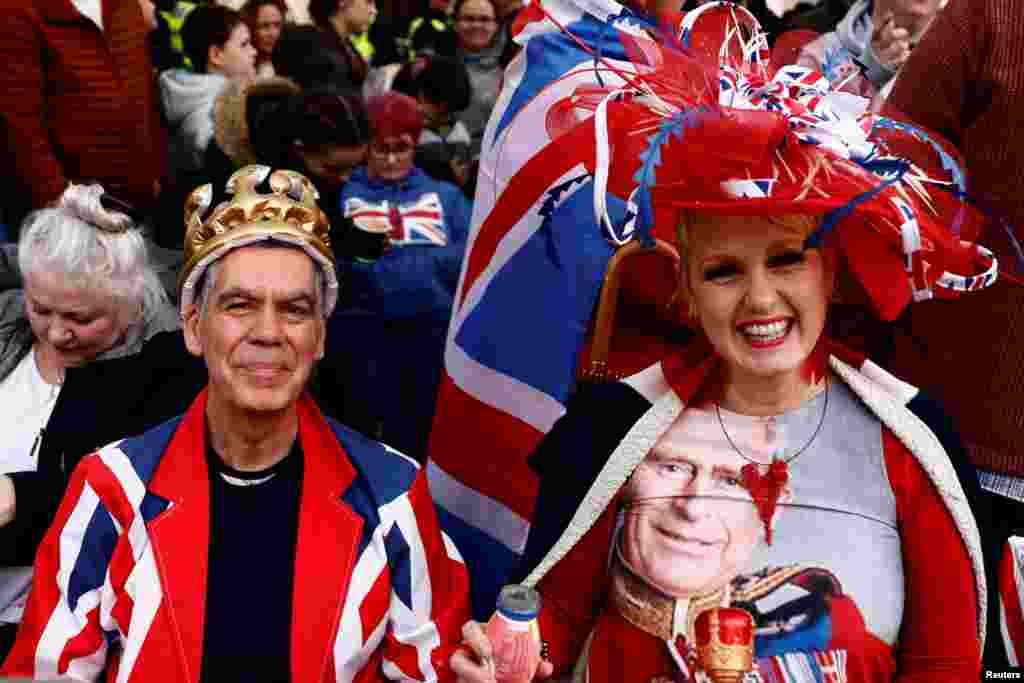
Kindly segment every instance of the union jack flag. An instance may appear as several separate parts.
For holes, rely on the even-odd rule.
[[[766,198],[771,196],[772,188],[776,180],[772,179],[737,179],[728,181],[722,183],[723,188],[737,198]]]
[[[436,192],[428,192],[421,195],[413,203],[401,203],[385,201],[375,202],[353,197],[348,198],[345,202],[345,215],[351,218],[357,227],[365,231],[375,233],[386,233],[394,245],[425,244],[444,246],[448,244],[448,236],[445,230],[445,219],[442,201]]]
[[[565,409],[581,346],[612,249],[595,217],[593,182],[587,161],[594,153],[594,127],[590,115],[563,106],[587,88],[623,85],[623,75],[658,66],[659,51],[647,31],[657,29],[653,22],[610,0],[546,0],[523,9],[515,27],[515,39],[525,47],[506,69],[503,85],[484,137],[470,233],[447,340],[445,366],[429,448],[428,477],[443,525],[461,549],[473,580],[473,606],[478,619],[494,611],[494,597],[524,551],[537,485],[525,459]],[[609,197],[608,212],[616,225],[628,223],[627,203]],[[565,117],[577,116],[576,125],[565,125]]]

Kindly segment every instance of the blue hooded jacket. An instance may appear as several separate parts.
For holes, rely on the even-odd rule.
[[[375,262],[338,261],[343,299],[328,323],[327,354],[320,370],[340,374],[345,390],[343,400],[350,425],[416,458],[424,457],[443,360],[445,339],[468,233],[471,206],[456,186],[432,179],[416,167],[402,182],[371,180],[365,167],[358,168],[339,195],[339,212],[357,223],[388,221],[392,246]]]

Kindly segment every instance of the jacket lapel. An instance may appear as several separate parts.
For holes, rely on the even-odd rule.
[[[342,502],[342,495],[355,478],[356,472],[333,431],[308,395],[299,402],[299,436],[304,459],[303,481],[300,505],[292,612],[291,651],[292,681],[315,682],[333,678],[333,674],[327,671],[362,533],[363,520]]]
[[[171,507],[149,524],[149,532],[160,573],[166,607],[182,650],[181,654],[188,682],[198,682],[201,670],[209,548],[209,485],[205,451],[205,411],[207,394],[205,389],[188,410],[165,452],[148,487],[150,492],[171,501]]]
[[[888,376],[891,381],[882,383],[874,379],[863,371],[863,367],[853,367],[836,354],[830,357],[831,368],[864,404],[905,446],[938,491],[960,534],[971,561],[976,581],[979,637],[983,648],[986,636],[987,604],[987,587],[980,533],[965,494],[948,455],[938,438],[927,424],[905,406],[906,395],[892,389],[898,381],[876,365],[869,371],[877,377]]]

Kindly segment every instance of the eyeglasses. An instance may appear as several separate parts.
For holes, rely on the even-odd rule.
[[[414,150],[414,146],[410,144],[380,145],[372,144],[368,147],[371,155],[382,158],[392,155],[397,156],[401,156],[411,154]]]
[[[461,16],[456,18],[456,22],[467,24],[491,24],[496,23],[496,18],[493,17],[477,16],[468,15],[470,16]]]

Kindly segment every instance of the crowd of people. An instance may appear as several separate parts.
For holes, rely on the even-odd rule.
[[[308,0],[309,23],[294,23],[286,0],[248,0],[239,9],[210,0],[2,0],[0,125],[9,161],[0,216],[0,620],[0,675],[118,681],[507,680],[698,681],[711,669],[706,639],[734,637],[698,626],[707,612],[749,614],[748,681],[961,682],[1024,659],[1024,458],[1016,447],[1024,403],[1019,311],[1024,275],[1016,132],[1024,129],[1013,98],[1024,86],[1019,0],[824,0],[796,5],[762,0],[441,0],[377,8],[376,0]],[[540,663],[514,677],[486,623],[500,587],[516,582],[541,596],[531,627],[542,643]]]

